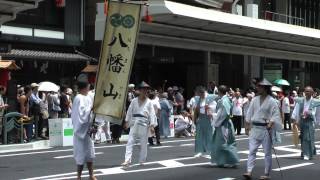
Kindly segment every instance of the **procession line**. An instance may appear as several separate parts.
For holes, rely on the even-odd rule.
[[[27,152],[23,153],[7,154],[0,154],[0,158],[3,157],[8,157],[17,156],[28,155],[41,154],[52,153],[65,152],[69,152],[74,150],[72,149],[66,149],[62,150],[53,150],[45,151]],[[177,140],[163,141],[162,144],[173,143],[182,142],[186,142],[195,141],[195,139],[185,139],[183,140]],[[96,149],[103,149],[119,147],[124,147],[127,145],[125,144],[120,144],[120,145],[102,146],[98,146],[94,148]],[[243,139],[238,139],[240,140],[249,139],[247,138],[241,138]]]
[[[61,150],[56,150],[44,151],[28,152],[23,153],[7,154],[0,154],[0,158],[3,157],[10,157],[15,156],[28,155],[39,154],[52,153],[65,152],[69,152],[74,150],[72,149],[65,149]],[[110,148],[119,147],[124,147],[127,145],[125,144],[121,144],[119,145],[103,146],[98,146],[94,148],[96,149]],[[194,139],[185,139],[183,140],[179,140],[173,141],[175,140],[169,141],[165,141],[161,143],[163,144],[175,142],[179,142],[194,141]]]
[[[0,153],[0,158],[3,157],[10,157],[14,156],[29,155],[38,154],[53,153],[64,152],[73,151],[73,149],[66,149],[62,150],[58,150],[42,151],[32,152],[22,153],[8,154],[4,154]],[[163,141],[162,144],[173,143],[178,142],[182,142],[195,141],[195,139],[193,138],[191,139],[175,140]],[[123,147],[127,145],[125,144],[121,144],[119,145],[103,146],[99,146],[95,147],[95,149],[112,148],[119,147]],[[237,141],[246,140],[250,139],[247,137],[245,138],[239,138],[235,140]],[[281,135],[286,134],[292,134],[292,132],[282,132]],[[247,136],[245,135],[240,135],[240,137]],[[316,131],[319,131],[320,129],[316,129]]]

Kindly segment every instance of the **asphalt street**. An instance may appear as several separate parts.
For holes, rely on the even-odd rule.
[[[191,180],[242,179],[242,174],[245,172],[248,152],[248,136],[241,135],[237,137],[238,150],[241,160],[240,167],[231,169],[213,167],[209,165],[210,160],[209,156],[197,158],[194,157],[194,139],[190,138],[166,139],[162,141],[162,146],[149,147],[148,156],[148,162],[143,166],[135,164],[128,168],[124,169],[119,165],[124,161],[125,144],[116,145],[102,144],[96,146],[95,172],[98,179],[115,180],[145,180],[149,179],[156,180],[172,179],[177,180]],[[72,155],[72,147],[67,147],[63,148],[53,148],[45,150],[9,153],[4,153],[0,154],[0,179],[13,180],[19,179],[32,180],[41,180],[46,179],[55,180],[74,179],[76,174],[76,167]],[[290,130],[282,133],[282,143],[275,146],[276,151],[279,162],[282,169],[283,179],[274,155],[273,158],[273,169],[271,173],[272,179],[299,180],[303,179],[316,180],[320,180],[320,165],[319,156],[316,156],[313,160],[307,161],[300,159],[300,152],[299,147],[292,146],[292,139]],[[264,155],[262,150],[257,153],[258,158],[254,172],[254,177],[257,179],[264,171]],[[320,154],[320,131],[316,132],[316,141],[318,152]],[[137,163],[138,155],[138,146],[135,150],[133,163]],[[84,176],[87,180],[88,174],[86,170]]]

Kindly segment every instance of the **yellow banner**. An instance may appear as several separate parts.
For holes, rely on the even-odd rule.
[[[102,115],[109,116],[113,119],[121,120],[124,110],[125,104],[127,97],[127,89],[134,59],[135,50],[139,31],[140,23],[141,6],[142,5],[116,2],[110,2],[109,5],[108,16],[106,22],[105,32],[102,47],[99,64],[94,102],[94,113]]]

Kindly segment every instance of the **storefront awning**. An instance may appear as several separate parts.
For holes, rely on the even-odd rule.
[[[0,69],[11,70],[18,70],[21,68],[15,64],[15,61],[9,60],[0,60]]]
[[[0,0],[0,27],[3,23],[14,20],[19,12],[31,9],[34,9],[38,7],[38,3],[43,0],[18,0],[20,1],[14,0]]]
[[[172,47],[178,48],[210,51],[215,52],[220,52],[267,57],[271,58],[320,62],[320,30],[265,20],[236,15],[213,10],[196,7],[164,0],[150,1],[149,12],[153,17],[153,23],[142,23],[140,34],[139,43],[143,44]]]
[[[96,73],[98,70],[98,65],[88,65],[80,72],[89,73]]]
[[[17,49],[13,49],[8,53],[0,53],[0,56],[2,56],[2,58],[13,59],[18,60],[23,59],[38,60],[36,59],[43,60],[63,61],[89,61],[93,60],[88,57],[83,56],[79,54],[71,53],[54,52],[46,51],[25,50]]]

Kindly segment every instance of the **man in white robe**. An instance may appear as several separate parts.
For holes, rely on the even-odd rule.
[[[133,146],[139,138],[140,142],[140,153],[139,162],[142,166],[145,161],[146,163],[147,153],[148,129],[154,134],[154,129],[157,125],[157,119],[152,101],[147,97],[147,92],[150,86],[144,82],[143,82],[138,86],[140,94],[138,97],[133,99],[128,109],[126,116],[125,122],[126,122],[125,126],[126,130],[129,126],[130,128],[129,136],[126,148],[125,160],[122,164],[122,166],[127,167],[131,164],[133,150]]]
[[[260,177],[261,180],[270,179],[270,173],[272,165],[272,145],[275,133],[282,129],[282,124],[281,120],[280,109],[275,100],[270,96],[271,92],[271,88],[272,84],[265,79],[258,83],[257,89],[259,96],[254,97],[251,103],[247,112],[246,119],[246,134],[249,134],[250,129],[251,130],[249,138],[249,152],[247,166],[247,172],[243,176],[247,179],[252,179],[252,171],[255,165],[256,158],[256,154],[260,145],[262,145],[264,150],[265,158],[265,170],[264,175]]]
[[[79,94],[75,97],[72,108],[72,112],[71,117],[73,125],[74,131],[73,142],[74,146],[73,150],[74,154],[74,158],[76,162],[77,166],[77,179],[80,180],[83,168],[85,163],[86,163],[89,171],[90,180],[94,180],[96,179],[93,173],[93,160],[95,157],[94,144],[89,134],[89,130],[91,126],[91,114],[93,103],[92,98],[88,95],[89,89],[88,83],[84,82],[79,82],[78,85],[79,90]]]

